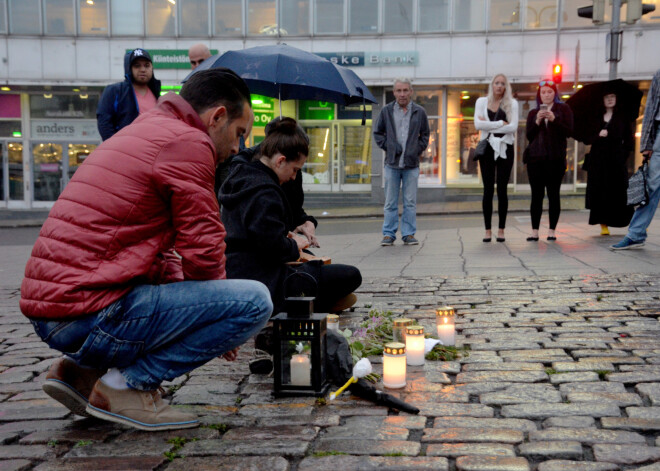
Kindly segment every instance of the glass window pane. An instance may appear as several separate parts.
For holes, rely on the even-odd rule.
[[[344,10],[345,0],[317,0],[315,10],[316,33],[320,34],[329,33],[344,33]]]
[[[74,5],[72,0],[44,0],[45,30],[45,34],[50,35],[69,35],[75,33],[74,26]]]
[[[143,14],[142,1],[128,0],[112,0],[111,5],[112,35],[144,35]]]
[[[248,34],[259,35],[277,35],[277,26],[275,4],[275,0],[248,0],[248,13],[247,17],[248,23]]]
[[[419,32],[431,32],[448,31],[449,27],[449,0],[419,0],[419,9],[418,13],[419,21]]]
[[[0,121],[0,137],[21,137],[21,121]]]
[[[660,23],[660,0],[646,0],[643,4],[655,5],[655,11],[646,14],[642,16],[641,23],[653,23],[657,24]]]
[[[208,17],[209,19],[209,5],[208,0],[179,0],[180,10],[180,36],[209,37]]]
[[[350,21],[350,33],[360,34],[378,33],[378,16],[379,12],[378,7],[378,0],[350,0],[349,23]]]
[[[242,19],[243,15],[242,6],[242,0],[215,0],[215,34],[220,35],[238,35],[242,34]]]
[[[412,32],[413,22],[413,4],[412,0],[384,0],[384,33],[407,33]]]
[[[562,6],[563,10],[562,25],[564,27],[586,27],[593,26],[592,20],[587,18],[582,18],[577,16],[577,11],[579,7],[588,6],[583,0],[563,0]],[[611,8],[606,8],[606,14],[609,9],[611,13]]]
[[[525,28],[530,29],[556,28],[557,24],[557,0],[527,0]]]
[[[309,22],[310,8],[310,0],[281,0],[281,10],[280,15],[281,21],[280,30],[280,34],[285,35],[308,35],[310,32]]]
[[[5,34],[7,33],[6,12],[6,0],[0,0],[0,33]]]
[[[50,94],[45,96],[41,94],[30,95],[30,116],[34,119],[68,118],[96,119],[96,109],[98,102],[100,96],[96,93],[88,93],[84,99],[78,94],[65,95],[63,94]]]
[[[62,145],[54,143],[41,143],[39,144],[33,144],[32,150],[33,164],[33,177],[34,201],[55,201],[58,197],[61,191],[62,167]]]
[[[10,29],[13,34],[41,34],[39,11],[39,0],[9,0]]]
[[[91,1],[85,0],[79,0],[80,8],[80,34],[101,35],[108,35],[108,23],[107,0],[95,0]]]
[[[14,142],[7,144],[9,189],[9,200],[24,200],[23,163],[23,147],[22,143]]]
[[[504,30],[519,29],[521,28],[520,7],[520,0],[491,0],[490,22],[489,27],[490,30]]]
[[[448,91],[447,149],[447,184],[478,183],[478,163],[473,160],[475,148],[479,141],[479,133],[474,126],[474,107],[477,99],[481,96],[485,96],[487,92],[487,86],[471,86],[469,87],[453,88]]]
[[[147,30],[147,35],[160,36],[175,36],[175,14],[176,4],[166,0],[147,0],[146,18]]]
[[[483,30],[485,26],[485,0],[454,0],[454,31],[468,31]]]
[[[95,144],[88,144],[68,144],[68,179],[70,179],[78,168],[83,162],[86,157],[94,150],[96,149],[97,145]]]

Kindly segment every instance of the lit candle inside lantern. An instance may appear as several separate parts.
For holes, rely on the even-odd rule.
[[[309,355],[304,354],[296,354],[292,356],[290,363],[291,381],[291,385],[303,386],[307,386],[311,385],[311,372]]]
[[[335,314],[328,314],[327,317],[327,329],[330,330],[339,331],[339,316]]]
[[[414,366],[419,366],[424,364],[425,356],[424,326],[415,325],[413,326],[408,326],[406,330],[406,359],[407,365]]]
[[[442,341],[443,345],[448,346],[455,346],[455,315],[453,307],[441,307],[436,310],[436,318],[438,338]]]
[[[403,388],[406,384],[406,354],[405,345],[397,342],[385,344],[383,356],[383,385],[388,388]]]

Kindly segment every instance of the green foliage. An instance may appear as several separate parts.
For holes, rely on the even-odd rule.
[[[220,432],[220,433],[224,433],[228,430],[228,426],[225,424],[220,423],[216,424],[206,424],[201,426],[201,428],[206,428],[216,430]]]
[[[74,446],[74,448],[84,447],[89,445],[93,443],[93,441],[91,440],[79,440]]]
[[[181,458],[181,454],[180,456],[176,451],[168,451],[164,452],[165,459],[166,457],[168,461],[172,462],[174,459]]]
[[[369,313],[367,319],[361,323],[357,329],[353,331],[346,329],[340,332],[348,341],[354,364],[362,358],[373,356],[381,355],[385,344],[393,341],[393,335],[392,331],[394,314],[390,311],[383,311],[376,309],[372,309]]]
[[[612,372],[609,370],[594,370],[598,375],[600,380],[603,381],[607,380],[606,379],[606,375]]]
[[[188,439],[181,437],[173,437],[165,441],[169,444],[174,445],[170,451],[164,452],[164,455],[170,462],[177,458],[181,458],[183,456],[178,453],[185,444],[189,442],[193,442],[199,440],[196,438]]]
[[[457,347],[449,346],[444,346],[437,343],[432,350],[425,355],[425,359],[431,361],[451,361],[461,357],[466,357],[469,355],[466,348],[457,349]]]
[[[558,371],[553,368],[545,368],[545,371],[549,376],[552,375],[558,374]]]
[[[392,452],[388,453],[386,453],[382,456],[394,457],[399,456],[403,456],[405,455],[401,452]]]
[[[323,397],[318,397],[315,402],[317,406],[323,406],[327,405],[327,402],[325,398]]]
[[[238,396],[237,396],[235,400],[235,404],[237,405],[241,404],[241,403],[243,399],[242,397]]]
[[[347,455],[347,453],[336,451],[318,451],[320,452],[316,452],[312,455],[315,457],[333,456],[340,455]]]
[[[603,300],[603,296],[602,294],[598,294],[596,298],[597,301],[599,302]]]
[[[52,448],[56,447],[58,445],[58,441],[54,439],[48,442],[47,445],[48,446]]]

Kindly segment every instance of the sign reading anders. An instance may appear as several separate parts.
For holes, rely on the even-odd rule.
[[[179,50],[147,49],[152,58],[154,69],[191,69],[190,62],[187,49]],[[211,52],[212,55],[218,54],[218,49],[212,49]],[[127,49],[126,52],[130,52],[133,49]]]
[[[31,139],[49,139],[47,140],[72,138],[79,139],[101,140],[101,138],[99,134],[96,121],[86,120],[68,120],[55,119],[51,120],[31,120]]]

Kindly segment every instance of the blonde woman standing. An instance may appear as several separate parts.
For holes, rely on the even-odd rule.
[[[474,124],[476,129],[480,131],[480,140],[488,139],[488,144],[485,153],[477,157],[481,171],[484,188],[484,193],[482,203],[485,227],[485,235],[482,242],[490,242],[492,237],[491,222],[493,206],[494,187],[497,182],[498,208],[499,220],[497,242],[505,242],[504,232],[508,208],[508,201],[507,188],[514,160],[514,149],[515,135],[518,125],[518,103],[513,97],[510,83],[504,74],[498,74],[493,79],[489,86],[487,97],[482,97],[477,100],[475,107]]]

